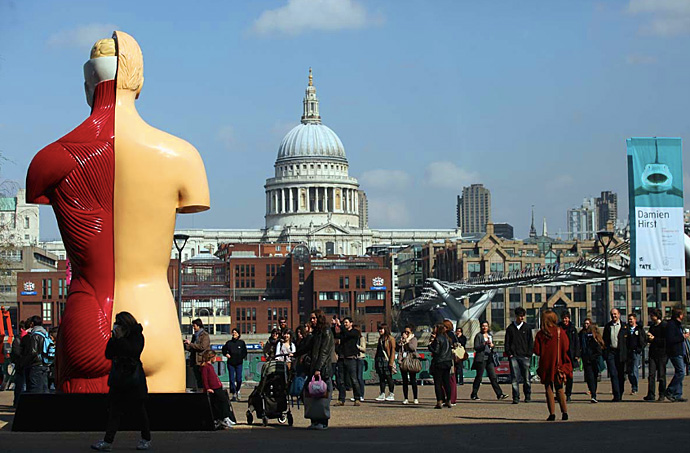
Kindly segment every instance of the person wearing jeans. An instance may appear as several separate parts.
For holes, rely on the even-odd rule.
[[[643,399],[646,401],[656,401],[656,381],[658,380],[658,399],[663,401],[666,390],[666,370],[668,359],[666,351],[666,333],[667,323],[662,320],[662,314],[660,309],[656,308],[651,310],[650,317],[652,325],[649,328],[647,334],[647,340],[649,344],[649,371],[648,390],[647,394]]]
[[[241,340],[241,336],[237,328],[232,328],[232,338],[226,342],[222,349],[222,353],[227,359],[227,368],[229,376],[230,391],[233,401],[239,400],[239,394],[242,383],[243,363],[247,356],[247,350],[245,342]]]
[[[579,334],[581,357],[585,378],[590,394],[590,403],[598,403],[597,396],[597,390],[599,374],[599,362],[601,358],[604,342],[597,327],[590,318],[586,318],[584,322],[583,327]]]
[[[688,400],[682,397],[683,389],[683,382],[686,370],[685,355],[685,341],[690,335],[686,332],[684,332],[681,324],[684,317],[684,312],[682,307],[674,307],[672,310],[672,320],[667,324],[666,335],[666,346],[667,354],[674,368],[674,375],[666,390],[665,398],[673,402],[684,402]]]
[[[519,386],[522,381],[523,384],[525,403],[531,401],[531,385],[530,364],[533,348],[532,330],[525,324],[526,310],[520,306],[515,309],[515,321],[507,327],[505,337],[505,354],[509,359],[511,376],[513,404],[519,404],[520,392]]]
[[[643,327],[637,324],[637,317],[635,313],[631,313],[628,317],[628,323],[626,331],[626,348],[628,353],[627,362],[627,373],[629,381],[631,385],[631,395],[635,395],[638,391],[639,373],[639,369],[641,361],[642,353],[646,344],[646,334]]]

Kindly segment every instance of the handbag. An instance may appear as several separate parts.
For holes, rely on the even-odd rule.
[[[127,389],[137,387],[141,382],[143,375],[143,369],[140,362],[132,358],[116,358],[113,362],[108,381],[108,386],[119,389]]]
[[[307,386],[307,394],[309,398],[316,399],[325,398],[328,394],[328,387],[325,381],[322,380],[320,376],[313,376],[311,380]]]
[[[565,383],[567,379],[567,375],[565,371],[561,367],[561,362],[560,339],[560,333],[562,329],[558,328],[557,339],[557,356],[556,369],[555,380],[558,385],[561,386]]]
[[[421,371],[422,367],[421,361],[416,357],[416,354],[412,353],[408,353],[402,360],[400,366],[401,370],[412,373],[417,373]]]
[[[467,358],[467,354],[466,350],[462,345],[458,343],[452,350],[453,357],[454,363],[458,363],[466,359]]]

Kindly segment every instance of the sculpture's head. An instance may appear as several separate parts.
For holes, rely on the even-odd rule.
[[[91,50],[90,58],[84,65],[84,87],[88,105],[93,107],[93,97],[96,86],[101,82],[115,79],[117,72],[118,63],[116,53],[116,45],[114,39],[101,39],[95,43]]]
[[[132,91],[136,93],[135,98],[138,98],[144,83],[143,70],[143,56],[140,47],[133,37],[126,33],[121,31],[115,31],[113,34],[117,48],[117,62],[118,66],[117,73],[117,89]]]

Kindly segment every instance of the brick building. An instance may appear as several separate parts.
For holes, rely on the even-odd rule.
[[[66,281],[66,261],[61,260],[57,262],[57,270],[40,270],[17,272],[17,286],[18,320],[25,320],[31,316],[38,315],[42,317],[45,325],[50,327],[59,325],[64,310],[68,292],[68,287]]]

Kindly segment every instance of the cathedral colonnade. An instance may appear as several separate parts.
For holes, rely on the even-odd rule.
[[[266,190],[266,212],[270,214],[301,213],[346,213],[357,214],[359,210],[358,189],[329,186],[304,186],[272,189]]]

